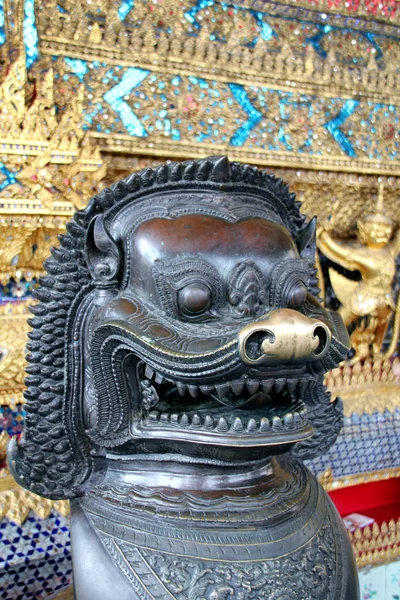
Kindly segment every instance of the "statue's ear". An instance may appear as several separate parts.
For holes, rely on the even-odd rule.
[[[102,282],[108,282],[116,278],[120,269],[121,261],[121,253],[119,248],[115,241],[114,241],[105,227],[102,215],[97,215],[91,221],[88,227],[86,238],[86,259],[90,273],[95,281]]]
[[[301,257],[302,259],[307,259],[312,263],[314,263],[316,250],[316,230],[317,218],[313,217],[307,224],[299,233],[296,239],[296,244]]]

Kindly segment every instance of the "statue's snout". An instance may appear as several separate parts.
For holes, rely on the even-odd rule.
[[[312,361],[320,359],[328,352],[331,342],[331,332],[329,328],[323,321],[308,317],[294,310],[288,309],[281,309],[270,312],[264,319],[247,325],[239,331],[239,351],[242,361],[249,365],[260,364],[273,366],[279,364]]]

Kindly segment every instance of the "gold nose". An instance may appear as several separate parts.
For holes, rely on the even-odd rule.
[[[331,341],[331,332],[328,326],[320,320],[308,317],[294,310],[288,309],[281,309],[270,312],[264,319],[247,325],[239,331],[239,354],[244,363],[251,365],[260,364],[272,366],[284,363],[308,362],[320,359],[328,352]]]

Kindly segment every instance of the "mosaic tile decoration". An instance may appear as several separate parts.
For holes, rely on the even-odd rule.
[[[400,107],[395,104],[363,98],[355,99],[338,96],[327,97],[303,91],[274,88],[262,85],[244,85],[230,81],[222,81],[189,75],[170,74],[161,70],[119,66],[102,61],[88,61],[67,57],[55,59],[54,67],[69,89],[77,90],[79,85],[84,85],[85,101],[85,128],[92,132],[99,141],[111,136],[114,141],[118,138],[121,150],[128,149],[126,136],[143,139],[147,148],[161,151],[182,142],[198,153],[217,152],[224,148],[239,149],[246,152],[249,158],[268,154],[272,161],[285,154],[288,164],[294,154],[303,164],[314,165],[325,159],[345,165],[355,160],[374,168],[380,160],[398,160],[400,155],[400,143],[396,134],[386,139],[388,127],[396,131],[400,128]]]
[[[32,289],[36,284],[36,280],[26,281],[24,278],[19,281],[11,280],[5,285],[0,285],[0,304],[2,303],[16,301],[29,298],[32,296]]]
[[[10,436],[22,433],[23,429],[23,425],[25,416],[25,411],[22,405],[18,405],[14,408],[6,406],[0,406],[0,432],[5,431]]]
[[[284,164],[295,167],[347,168],[398,173],[400,161],[400,124],[399,73],[400,43],[399,28],[385,22],[357,18],[360,2],[350,15],[320,13],[307,3],[263,1],[240,1],[229,4],[215,0],[148,1],[106,0],[85,3],[24,0],[23,35],[27,70],[32,70],[45,55],[54,64],[54,98],[59,114],[82,92],[85,114],[84,127],[102,148],[112,152],[142,152],[168,156],[197,156],[229,151],[232,157],[264,164]],[[18,170],[0,162],[0,173],[5,177],[0,186],[14,185],[18,178]],[[4,1],[0,0],[0,46],[6,44]]]
[[[46,520],[41,520],[31,514],[27,519],[24,524],[20,526],[6,519],[0,522],[0,599],[9,600],[42,599],[62,590],[72,583],[72,572],[68,520],[53,511]]]
[[[400,408],[393,412],[387,411],[383,413],[375,412],[371,415],[364,414],[360,415],[353,413],[351,417],[345,417],[343,428],[334,446],[324,455],[307,463],[310,469],[317,475],[322,475],[326,470],[331,469],[334,478],[400,467]]]

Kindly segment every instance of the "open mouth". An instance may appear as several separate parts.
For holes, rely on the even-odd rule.
[[[265,446],[300,441],[311,436],[314,430],[307,419],[307,409],[302,399],[304,392],[316,384],[316,379],[309,375],[296,378],[251,378],[245,375],[237,379],[220,383],[203,385],[187,384],[167,378],[142,362],[139,366],[139,378],[141,390],[140,429],[152,437],[171,437],[177,439],[188,439],[192,442],[225,445]]]

